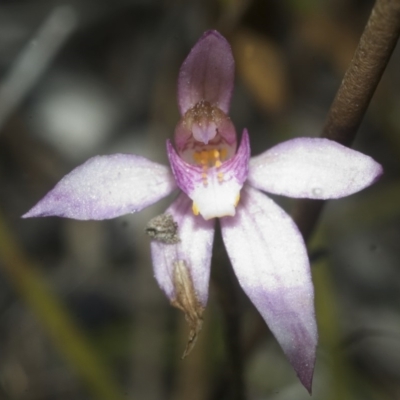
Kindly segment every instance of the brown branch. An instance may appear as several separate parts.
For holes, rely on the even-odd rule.
[[[349,147],[354,139],[372,97],[384,71],[397,42],[400,31],[400,0],[377,0],[373,8],[369,19],[353,58],[336,95],[331,107],[321,136],[338,142]],[[309,238],[322,210],[324,202],[313,200],[297,200],[292,215],[305,239]]]

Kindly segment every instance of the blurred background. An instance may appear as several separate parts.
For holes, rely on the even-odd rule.
[[[0,399],[19,400],[83,399],[198,400],[245,399],[296,400],[309,398],[270,332],[233,279],[228,302],[220,292],[221,273],[232,276],[220,242],[216,240],[209,302],[201,335],[191,355],[181,360],[189,331],[182,313],[171,307],[153,278],[148,239],[144,232],[147,221],[165,210],[171,198],[141,212],[108,221],[78,221],[56,218],[23,220],[19,217],[34,205],[61,177],[93,155],[122,152],[139,154],[166,164],[165,140],[171,137],[179,117],[176,99],[176,83],[179,66],[205,29],[217,29],[231,42],[236,62],[236,83],[230,115],[239,133],[246,127],[249,131],[254,155],[288,138],[319,135],[331,103],[352,56],[373,5],[372,0],[71,0],[0,0]],[[328,203],[309,247],[313,270],[320,339],[312,399],[400,399],[400,48],[396,48],[353,146],[384,165],[385,175],[376,185],[348,198]],[[231,354],[226,309],[232,313],[242,353]],[[293,200],[274,197],[290,213]]]

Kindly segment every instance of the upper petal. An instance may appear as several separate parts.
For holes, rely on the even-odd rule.
[[[153,240],[151,244],[151,248],[154,271],[158,283],[171,301],[175,300],[177,296],[176,289],[174,283],[174,269],[182,261],[188,268],[197,296],[204,308],[208,298],[208,292],[212,246],[214,234],[214,221],[206,221],[202,217],[193,215],[191,208],[191,201],[183,192],[166,211],[165,214],[170,214],[177,225],[177,234],[180,241],[174,244]]]
[[[216,106],[226,113],[228,113],[234,82],[234,61],[230,45],[223,36],[213,29],[204,33],[203,35],[194,46],[182,65],[179,73],[178,82],[178,100],[181,116],[201,101],[206,101]]]
[[[113,218],[125,214],[139,211],[171,193],[177,186],[169,168],[139,156],[127,154],[116,154],[105,156],[95,156],[68,174],[41,200],[29,211],[23,217],[59,216],[82,220],[92,219],[97,220]]]
[[[313,301],[314,297],[307,252],[302,237],[292,219],[270,199],[259,191],[246,187],[242,190],[242,198],[234,218],[226,217],[221,219],[222,235],[227,251],[240,284],[269,326],[305,387],[310,391],[316,353],[317,333]]]
[[[330,140],[321,138],[296,138],[282,143],[251,159],[248,181],[254,187],[272,193],[298,198],[324,199],[339,198],[355,193],[372,184],[383,172],[382,167],[370,157]]]

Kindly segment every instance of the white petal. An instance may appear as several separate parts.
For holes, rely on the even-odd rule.
[[[251,185],[266,192],[298,198],[325,199],[339,198],[352,194],[361,190],[375,182],[383,172],[382,167],[370,157],[329,140],[320,138],[296,138],[282,143],[251,159],[248,181]]]
[[[139,156],[128,154],[113,154],[115,155],[93,157],[67,175],[41,200],[27,213],[22,217],[58,216],[83,220],[93,219],[97,220],[113,218],[125,214],[139,211],[171,193],[176,187],[175,181],[169,168],[151,161]]]
[[[177,244],[164,243],[161,241],[153,240],[151,244],[152,257],[155,276],[160,286],[166,294],[168,298],[172,301],[176,298],[176,294],[174,284],[174,269],[178,263],[183,262],[189,270],[198,299],[205,308],[206,302],[207,304],[212,248],[214,233],[214,220],[206,221],[200,216],[196,216],[192,213],[191,206],[191,200],[183,192],[166,211],[165,214],[170,214],[178,226],[177,231],[180,240]]]
[[[259,191],[246,187],[242,191],[242,198],[234,218],[226,217],[221,219],[222,235],[227,251],[240,284],[269,326],[305,387],[310,390],[315,360],[317,333],[313,302],[314,297],[307,252],[302,237],[292,219],[270,199]]]

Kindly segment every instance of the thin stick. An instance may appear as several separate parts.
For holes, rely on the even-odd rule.
[[[353,141],[374,93],[397,42],[400,32],[400,0],[377,0],[373,8],[369,19],[353,58],[336,95],[331,107],[321,136],[338,142],[349,147]],[[305,239],[309,238],[322,210],[324,202],[313,200],[297,200],[292,215]]]

